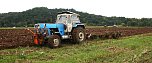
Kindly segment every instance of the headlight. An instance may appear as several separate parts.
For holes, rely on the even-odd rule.
[[[34,28],[40,28],[39,24],[35,24]]]

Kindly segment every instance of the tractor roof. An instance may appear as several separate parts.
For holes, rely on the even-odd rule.
[[[62,12],[58,12],[58,14],[74,14],[79,15],[79,14],[72,12],[68,11],[64,11]]]

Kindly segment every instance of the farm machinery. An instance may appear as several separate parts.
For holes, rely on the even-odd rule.
[[[47,44],[49,47],[54,48],[59,47],[61,45],[61,41],[65,39],[69,39],[73,41],[71,42],[77,43],[79,43],[83,42],[86,38],[85,27],[85,25],[80,22],[79,18],[79,14],[77,14],[72,12],[66,11],[68,12],[62,12],[58,13],[56,22],[54,23],[39,23],[35,24],[34,29],[34,43],[37,45],[42,45]]]
[[[58,13],[57,18],[55,23],[38,23],[34,25],[34,32],[28,29],[28,30],[32,32],[34,36],[34,43],[37,45],[46,45],[46,43],[49,47],[54,48],[61,46],[61,41],[66,39],[71,40],[73,40],[69,42],[77,43],[77,44],[81,43],[87,39],[107,38],[114,38],[114,39],[118,38],[122,35],[121,32],[119,32],[118,28],[115,27],[111,29],[112,28],[107,28],[103,30],[102,30],[96,34],[92,34],[97,32],[94,32],[94,29],[88,31],[85,27],[85,25],[80,22],[79,17],[81,15],[72,12],[66,11],[68,12],[62,12]],[[93,32],[88,32],[91,31]],[[87,30],[87,34],[86,32]]]

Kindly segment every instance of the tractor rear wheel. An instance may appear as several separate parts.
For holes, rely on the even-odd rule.
[[[56,35],[52,35],[48,40],[48,46],[51,48],[56,48],[60,46],[61,46],[61,41],[60,36]]]
[[[72,38],[75,44],[76,42],[78,44],[83,42],[84,40],[85,42],[86,37],[85,30],[83,28],[79,27],[74,29],[73,28],[72,34]]]

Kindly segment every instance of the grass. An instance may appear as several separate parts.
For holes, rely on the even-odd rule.
[[[80,44],[74,45],[64,45],[63,47],[55,49],[51,49],[46,47],[19,47],[14,49],[10,49],[0,50],[0,63],[8,63],[12,62],[21,63],[23,62],[28,63],[32,62],[35,63],[135,63],[152,62],[152,33],[148,34],[138,35],[134,36],[126,37],[116,40],[118,39],[114,39],[100,40],[99,39],[91,41],[86,41],[87,43]]]

